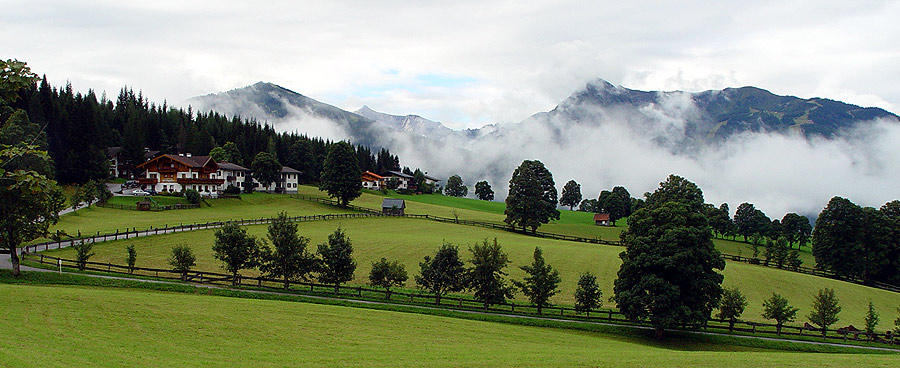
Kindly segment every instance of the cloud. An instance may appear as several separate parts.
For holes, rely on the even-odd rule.
[[[692,91],[754,85],[779,93],[807,97],[837,97],[852,103],[895,109],[900,105],[900,50],[888,46],[900,43],[900,24],[895,20],[900,4],[893,1],[826,3],[819,1],[677,1],[622,2],[608,1],[532,1],[527,4],[489,3],[472,1],[408,3],[393,1],[340,1],[302,4],[286,1],[255,3],[236,1],[157,1],[152,4],[108,1],[71,2],[51,1],[22,4],[1,0],[4,10],[0,15],[3,56],[25,60],[38,72],[61,84],[68,79],[78,88],[116,93],[126,83],[156,100],[181,101],[193,96],[241,87],[263,79],[353,111],[363,104],[401,114],[416,113],[458,128],[521,121],[535,111],[546,111],[586,81],[599,77],[636,89]],[[418,89],[415,75],[454,76],[473,80],[469,83]],[[375,90],[390,84],[398,86],[380,95],[360,97],[347,92]]]

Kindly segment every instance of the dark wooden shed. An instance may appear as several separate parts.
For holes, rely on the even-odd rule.
[[[401,216],[405,214],[405,200],[400,199],[384,198],[382,205],[382,213],[388,215],[397,215]]]

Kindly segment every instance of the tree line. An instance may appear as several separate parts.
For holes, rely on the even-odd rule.
[[[19,70],[26,69],[31,77],[14,91],[8,92],[5,106],[16,113],[4,114],[3,127],[6,144],[28,141],[35,141],[39,148],[47,150],[52,160],[50,175],[61,183],[85,183],[91,180],[103,180],[109,176],[106,149],[110,147],[123,147],[121,157],[133,175],[141,174],[133,167],[145,161],[145,149],[167,153],[188,153],[213,156],[218,159],[249,167],[259,152],[268,152],[281,164],[301,171],[301,183],[318,183],[328,150],[335,142],[294,132],[279,133],[269,124],[237,116],[229,118],[216,112],[196,112],[191,108],[173,108],[164,101],[161,105],[149,101],[140,91],[136,93],[127,86],[122,88],[115,100],[107,98],[105,93],[99,96],[91,89],[86,93],[75,92],[70,83],[61,88],[51,87],[47,77],[37,78],[23,63]],[[400,168],[400,159],[386,148],[374,150],[368,147],[354,146],[360,169],[379,173]]]

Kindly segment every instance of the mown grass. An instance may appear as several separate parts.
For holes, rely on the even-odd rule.
[[[354,244],[354,256],[358,264],[353,284],[365,284],[372,262],[381,258],[396,259],[405,265],[410,278],[405,287],[414,288],[413,275],[417,273],[423,257],[431,254],[445,241],[460,245],[462,258],[467,259],[471,256],[467,249],[477,242],[496,237],[512,262],[508,269],[511,278],[520,279],[525,276],[518,266],[531,263],[534,247],[540,246],[548,263],[559,270],[562,278],[560,292],[551,300],[555,303],[569,305],[574,303],[573,295],[579,274],[588,271],[596,273],[605,296],[612,296],[613,282],[619,267],[621,247],[549,240],[502,231],[416,219],[396,218],[373,219],[352,219],[299,223],[300,233],[311,239],[310,249],[327,240],[327,235],[339,227],[343,228]],[[726,287],[738,286],[750,302],[743,318],[751,321],[768,322],[761,317],[763,300],[778,292],[799,308],[798,321],[804,321],[816,290],[825,287],[834,288],[842,303],[841,326],[848,324],[861,325],[870,299],[886,321],[894,319],[893,312],[898,302],[897,294],[850,283],[764,267],[738,263],[729,263],[724,272]],[[124,264],[125,245],[134,244],[138,252],[138,266],[168,268],[167,259],[173,246],[182,244],[191,246],[197,255],[197,270],[222,272],[221,263],[215,260],[211,248],[214,238],[212,229],[191,232],[132,239],[96,244],[92,261]],[[266,226],[249,226],[249,233],[260,238],[265,238]],[[75,252],[69,248],[47,253],[72,259]],[[257,275],[255,271],[245,271],[244,275]],[[527,300],[519,294],[518,301]]]
[[[267,217],[273,217],[283,210],[291,216],[323,214],[351,213],[355,211],[308,201],[293,199],[286,195],[259,193],[246,195],[242,195],[240,199],[220,199],[208,200],[209,206],[202,206],[196,209],[183,209],[157,212],[151,211],[139,211],[105,208],[94,206],[61,216],[59,223],[50,229],[51,231],[62,230],[69,234],[76,235],[79,231],[83,234],[110,233],[134,228],[143,229],[150,227],[176,226],[181,224]],[[122,197],[131,200],[137,197]]]
[[[107,201],[107,203],[116,205],[127,206],[135,206],[136,202],[142,201],[146,201],[150,198],[161,206],[165,206],[179,204],[186,204],[190,203],[183,197],[163,196],[152,196],[148,197],[136,196],[114,196]]]
[[[236,366],[570,366],[711,366],[721,367],[755,365],[772,366],[895,366],[900,356],[880,354],[831,354],[773,351],[773,347],[796,347],[785,343],[750,342],[760,347],[738,346],[726,343],[737,339],[710,337],[687,337],[658,342],[634,334],[612,335],[602,332],[611,328],[539,321],[510,320],[513,324],[329,305],[209,296],[203,294],[239,296],[240,292],[205,290],[169,285],[148,286],[176,292],[79,286],[40,286],[0,284],[0,306],[5,313],[0,325],[11,344],[0,344],[0,356],[8,366]],[[800,347],[828,351],[850,351],[837,348],[804,346]],[[494,316],[468,317],[501,320]],[[278,300],[296,298],[275,296]]]

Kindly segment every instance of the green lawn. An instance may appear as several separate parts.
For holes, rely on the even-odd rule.
[[[110,198],[107,203],[116,205],[129,206],[135,206],[136,202],[141,201],[146,201],[150,198],[161,206],[165,206],[179,204],[186,204],[190,203],[183,197],[163,196],[151,196],[147,197],[137,196],[115,196]]]
[[[462,258],[469,259],[469,246],[486,239],[497,239],[512,261],[509,270],[511,277],[521,279],[525,274],[518,267],[531,262],[534,246],[542,247],[547,262],[559,269],[562,279],[561,292],[552,299],[556,303],[571,305],[578,275],[589,270],[597,275],[605,297],[612,296],[612,285],[620,264],[618,255],[624,248],[618,247],[542,239],[503,231],[416,219],[398,218],[380,218],[376,219],[353,219],[299,223],[300,233],[311,239],[311,249],[315,250],[315,245],[327,241],[327,235],[340,226],[353,241],[355,258],[358,264],[354,284],[365,284],[372,262],[383,257],[400,260],[405,265],[410,277],[406,287],[414,287],[413,275],[418,272],[418,264],[424,256],[431,254],[445,241],[460,245]],[[854,284],[759,266],[739,263],[729,263],[724,271],[726,287],[739,286],[750,302],[743,319],[762,322],[762,302],[774,291],[784,295],[792,304],[800,309],[798,320],[804,322],[816,290],[823,287],[834,288],[844,307],[839,325],[861,325],[870,299],[883,317],[882,328],[888,327],[893,319],[898,302],[898,294]],[[222,272],[221,264],[215,260],[211,249],[214,239],[212,230],[140,238],[96,244],[94,261],[124,264],[126,244],[134,244],[138,253],[137,266],[164,268],[172,246],[180,244],[190,245],[198,256],[196,269]],[[260,238],[265,238],[266,226],[249,226],[249,233]],[[73,259],[75,252],[69,248],[47,253]],[[251,271],[245,271],[246,275],[257,275]]]
[[[602,366],[631,367],[661,366],[722,367],[766,366],[869,367],[896,366],[900,361],[899,355],[798,353],[673,340],[661,343],[594,332],[544,327],[535,327],[416,314],[294,302],[246,299],[140,290],[67,286],[39,286],[0,284],[0,307],[5,312],[0,324],[6,343],[0,345],[0,365],[13,367],[48,366],[413,366],[531,366],[535,367]]]

